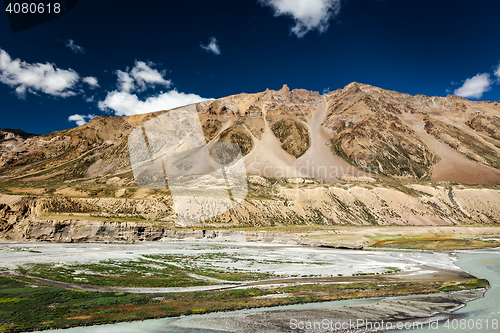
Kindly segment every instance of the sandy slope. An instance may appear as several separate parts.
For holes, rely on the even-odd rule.
[[[252,135],[254,146],[252,150],[245,158],[245,165],[248,173],[280,178],[281,177],[308,177],[320,179],[331,182],[338,180],[339,177],[346,174],[357,174],[361,171],[350,165],[341,158],[333,154],[328,146],[329,139],[329,135],[326,129],[321,125],[326,115],[326,102],[322,96],[316,110],[312,118],[309,123],[304,123],[307,127],[309,132],[311,145],[305,153],[297,159],[283,150],[279,139],[273,134],[268,121],[264,116],[265,126],[265,130],[260,140]],[[267,114],[265,106],[263,108],[264,115]]]
[[[265,129],[260,140],[252,135],[252,138],[254,142],[254,147],[250,153],[245,158],[245,167],[249,173],[263,176],[276,177],[289,177],[296,176],[296,171],[293,167],[296,158],[289,154],[282,149],[279,139],[275,137],[270,128],[269,122],[265,119],[266,111],[265,107],[263,109],[265,125]]]
[[[424,128],[424,121],[412,114],[404,112],[401,118],[408,126],[414,130],[416,134],[432,152],[440,157],[440,161],[434,166],[432,174],[432,179],[438,181],[450,181],[463,183],[467,184],[488,183],[500,181],[500,171],[473,161],[469,159],[464,155],[433,137],[426,132]]]
[[[321,126],[326,116],[326,101],[322,95],[317,108],[308,126],[311,139],[311,145],[304,155],[298,158],[295,164],[295,168],[306,171],[304,176],[330,181],[334,181],[344,174],[357,174],[359,170],[350,165],[341,158],[333,154],[328,146],[329,136],[325,128]]]

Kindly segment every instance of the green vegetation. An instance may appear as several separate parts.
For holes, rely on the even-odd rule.
[[[128,294],[117,295],[112,293],[85,292],[69,290],[48,286],[39,285],[28,279],[0,277],[0,330],[6,331],[13,330],[28,330],[36,328],[45,329],[53,327],[63,327],[77,323],[82,324],[82,320],[70,318],[77,317],[79,313],[98,308],[115,307],[125,304],[132,304],[141,305],[152,301],[152,296],[140,296]],[[93,322],[108,322],[108,320],[100,321]]]
[[[440,291],[453,291],[466,290],[482,288],[488,288],[489,284],[488,280],[484,279],[475,279],[457,284],[450,285],[446,285],[439,288],[437,289]]]
[[[255,288],[220,291],[176,293],[163,294],[159,293],[137,295],[119,292],[88,292],[64,289],[40,284],[28,278],[0,276],[0,329],[4,331],[24,331],[36,329],[46,329],[134,320],[139,320],[229,310],[335,300],[396,295],[431,293],[445,290],[442,282],[405,282],[395,283],[380,281],[360,283],[340,284],[313,284],[297,285],[266,290],[262,290]],[[472,280],[458,285],[465,285],[464,290],[487,286],[487,280]],[[277,294],[281,297],[271,297]]]
[[[420,235],[418,236],[404,236],[388,237],[384,239],[376,241],[371,247],[395,248],[402,249],[431,250],[440,251],[459,250],[476,249],[490,247],[500,247],[500,242],[480,239],[463,238],[451,235],[433,236]]]
[[[276,260],[259,260],[241,257],[223,252],[215,252],[213,253],[206,253],[195,255],[171,255],[167,254],[157,255],[146,255],[143,257],[151,259],[174,263],[183,267],[187,272],[218,279],[222,279],[232,281],[240,281],[260,279],[275,277],[277,276],[269,273],[252,271],[249,269],[225,268],[220,267],[225,266],[229,263],[234,263],[239,261],[243,261],[249,266],[260,263],[263,264],[281,263],[279,264],[293,263]],[[218,263],[221,265],[216,265]]]
[[[50,263],[33,263],[20,266],[17,270],[19,274],[32,276],[67,283],[81,283],[99,286],[134,287],[149,287],[153,288],[168,287],[177,287],[198,286],[210,284],[202,280],[190,277],[185,270],[175,266],[163,263],[154,263],[145,260],[129,261],[116,261],[108,260],[97,263],[61,265]]]
[[[401,269],[396,267],[394,267],[388,266],[390,267],[385,267],[386,271],[385,274],[389,274],[401,272]]]

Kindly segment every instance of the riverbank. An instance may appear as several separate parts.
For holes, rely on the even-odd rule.
[[[180,328],[179,332],[202,332],[206,330],[212,332],[237,332],[242,333],[267,332],[375,332],[395,329],[399,327],[410,328],[421,328],[446,317],[454,311],[465,306],[465,304],[483,296],[484,290],[476,290],[474,291],[462,291],[454,293],[441,293],[433,295],[390,297],[376,297],[376,298],[302,305],[252,311],[240,311],[227,314],[217,313],[199,316],[181,318],[164,327],[164,332],[175,331]]]
[[[464,331],[443,326],[447,324],[453,325],[453,320],[474,319],[474,325],[479,322],[483,324],[482,329],[475,327],[469,331],[491,333],[491,324],[498,319],[497,299],[500,290],[499,277],[497,272],[500,268],[500,257],[498,251],[474,251],[474,253],[457,253],[463,259],[458,262],[472,272],[492,279],[492,288],[482,297],[484,290],[438,293],[430,295],[403,296],[383,298],[357,299],[342,301],[315,303],[217,313],[123,323],[70,329],[52,332],[85,333],[170,333],[267,332],[357,332],[380,331],[381,324],[384,329],[403,327],[402,332],[448,332]],[[341,326],[353,323],[354,329],[336,329],[334,325]],[[312,326],[315,330],[306,330]],[[464,317],[468,312],[470,317]]]
[[[464,285],[474,277],[454,265],[456,258],[448,253],[365,251],[344,250],[263,243],[226,243],[177,241],[133,244],[98,244],[10,243],[0,244],[0,251],[2,255],[3,275],[0,291],[0,326],[5,331],[17,332],[35,329],[47,329],[196,314],[307,303],[313,303],[351,299],[438,293],[443,286],[461,284],[466,289],[482,287],[486,284]],[[191,262],[195,263],[198,274],[191,276],[196,284],[217,290],[190,289],[189,285],[174,288],[148,288],[144,283],[160,282],[168,276],[166,268],[173,264],[182,272],[192,270]],[[430,308],[443,313],[479,295],[474,293],[461,300],[451,297],[421,300],[408,307],[408,315],[415,312],[416,307],[425,307],[427,303],[436,303]],[[102,292],[81,288],[85,278],[97,283]],[[390,303],[382,313],[393,318],[398,305]],[[24,272],[42,275],[35,279],[18,275]],[[250,276],[257,273],[249,280],[230,279],[236,276]],[[221,281],[231,284],[220,289]],[[116,287],[116,281],[120,281],[121,287]]]
[[[315,284],[265,289],[253,288],[213,292],[192,292],[163,294],[159,293],[142,295],[125,293],[89,292],[70,290],[39,284],[32,280],[18,277],[13,278],[0,277],[0,308],[2,320],[1,331],[12,332],[21,332],[36,329],[49,329],[82,326],[166,317],[174,317],[213,312],[215,316],[209,318],[229,318],[226,311],[328,301],[413,294],[432,293],[437,292],[442,283],[425,282],[413,283],[406,282],[396,283],[384,283],[380,280],[375,283],[354,283],[321,285]],[[455,294],[451,293],[432,298],[428,296],[405,303],[404,307],[409,315],[425,304],[425,309],[420,312],[427,317],[432,312],[443,312],[462,305],[464,301],[479,297],[481,293],[469,293],[458,299]],[[385,308],[376,310],[377,315],[384,313],[386,318],[393,317],[397,311],[401,313],[401,303],[383,303]],[[357,309],[350,309],[350,316],[369,307]],[[299,311],[293,314],[298,318],[308,315]],[[282,317],[283,313],[277,314],[273,312],[275,321]],[[259,319],[269,318],[269,314],[261,313]],[[246,321],[255,319],[252,314]]]
[[[76,243],[112,243],[129,244],[153,241],[167,242],[174,241],[227,242],[254,243],[268,243],[349,249],[382,248],[425,250],[467,250],[481,248],[500,247],[500,227],[480,225],[448,226],[428,226],[424,229],[420,226],[356,226],[334,225],[305,225],[233,228],[227,229],[202,227],[178,228],[153,222],[125,222],[72,220],[69,216],[67,220],[46,220],[34,221],[28,220],[20,227],[23,231],[22,237],[8,237],[0,233],[0,243],[33,242]]]
[[[498,305],[498,300],[500,296],[500,252],[497,250],[488,250],[461,251],[457,251],[459,258],[458,265],[472,274],[489,280],[490,287],[483,297],[470,302],[464,307],[454,312],[443,321],[431,328],[427,327],[417,330],[403,331],[407,333],[439,333],[462,332],[489,333],[498,331],[500,320],[500,311]]]

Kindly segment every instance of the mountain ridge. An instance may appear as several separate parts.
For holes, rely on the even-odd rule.
[[[472,101],[453,95],[444,97],[413,95],[386,90],[370,85],[354,82],[323,95],[303,89],[290,89],[285,84],[282,89],[250,94],[242,93],[214,100],[208,100],[195,104],[207,142],[235,142],[241,147],[248,173],[274,178],[289,177],[317,178],[329,182],[334,182],[344,175],[365,174],[382,175],[410,180],[426,179],[471,184],[492,184],[500,181],[500,102]],[[85,180],[111,176],[118,173],[130,173],[127,146],[127,135],[134,128],[166,110],[146,114],[122,117],[100,116],[81,126],[44,135],[18,138],[15,146],[0,142],[0,177],[11,178],[54,171],[63,182]],[[77,161],[70,167],[63,167],[70,161]],[[130,183],[134,180],[128,177],[126,181]]]

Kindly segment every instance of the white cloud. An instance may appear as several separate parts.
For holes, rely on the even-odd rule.
[[[117,83],[119,90],[129,92],[136,91],[144,91],[149,87],[162,86],[169,88],[171,85],[171,81],[164,78],[165,71],[161,72],[151,67],[156,65],[151,62],[148,63],[136,60],[135,65],[130,71],[127,67],[126,71],[117,70],[116,73],[118,77]]]
[[[494,74],[498,79],[500,83],[500,63],[494,73]]]
[[[272,8],[275,16],[281,16],[283,15],[292,17],[296,24],[291,28],[291,32],[301,38],[310,31],[317,30],[321,33],[327,31],[329,24],[329,20],[334,17],[339,13],[341,5],[341,0],[258,0],[259,3],[264,6],[268,6]]]
[[[120,71],[122,70],[118,70],[114,73],[118,76],[117,85],[120,90],[128,92],[135,90],[135,88],[134,79],[126,72]]]
[[[27,92],[33,93],[42,92],[49,95],[60,97],[73,96],[77,94],[72,90],[80,78],[78,73],[71,69],[66,70],[57,68],[55,64],[45,63],[35,63],[31,64],[19,59],[12,59],[6,51],[0,49],[0,82],[6,84],[15,89],[16,92],[20,98],[24,98]]]
[[[75,115],[71,115],[68,119],[68,121],[72,121],[76,122],[76,126],[80,126],[86,123],[95,117],[97,116],[93,115],[87,115],[73,114]]]
[[[475,76],[471,78],[466,79],[463,85],[459,88],[454,91],[454,94],[462,97],[469,98],[474,98],[478,99],[482,97],[483,93],[490,90],[492,82],[490,79],[490,73],[482,73]]]
[[[209,43],[206,45],[200,44],[200,47],[207,51],[207,52],[212,53],[216,55],[220,55],[221,53],[221,51],[217,40],[214,36],[209,39]]]
[[[86,83],[90,86],[91,89],[98,88],[99,86],[97,78],[93,77],[89,76],[91,77],[85,77],[81,80]]]
[[[164,71],[160,73],[159,71],[150,67],[155,65],[152,63],[145,64],[147,63],[140,61],[136,61],[135,66],[131,71],[131,76],[135,79],[136,83],[141,90],[145,90],[147,85],[150,85],[154,87],[154,85],[162,85],[168,88],[171,84],[171,81],[164,79],[165,72]]]
[[[130,71],[128,67],[125,71],[118,70],[114,73],[117,75],[117,90],[109,92],[104,100],[98,102],[98,106],[102,111],[111,112],[118,116],[126,116],[170,109],[206,100],[198,95],[194,94],[179,92],[175,89],[150,96],[146,98],[140,98],[137,93],[143,92],[148,88],[153,88],[159,85],[169,88],[172,84],[171,80],[165,79],[165,71],[159,71],[152,68],[155,64],[135,60],[135,65]]]
[[[126,116],[131,115],[171,109],[177,107],[203,101],[205,99],[195,94],[188,94],[174,90],[172,90],[165,93],[150,97],[144,100],[140,100],[138,96],[125,91],[115,91],[109,92],[104,101],[101,101],[97,104],[102,111],[107,111],[111,110],[116,116]]]
[[[75,44],[74,40],[70,39],[68,39],[65,45],[65,46],[69,48],[75,53],[81,53],[81,54],[85,53],[85,51],[83,47],[76,44]]]

